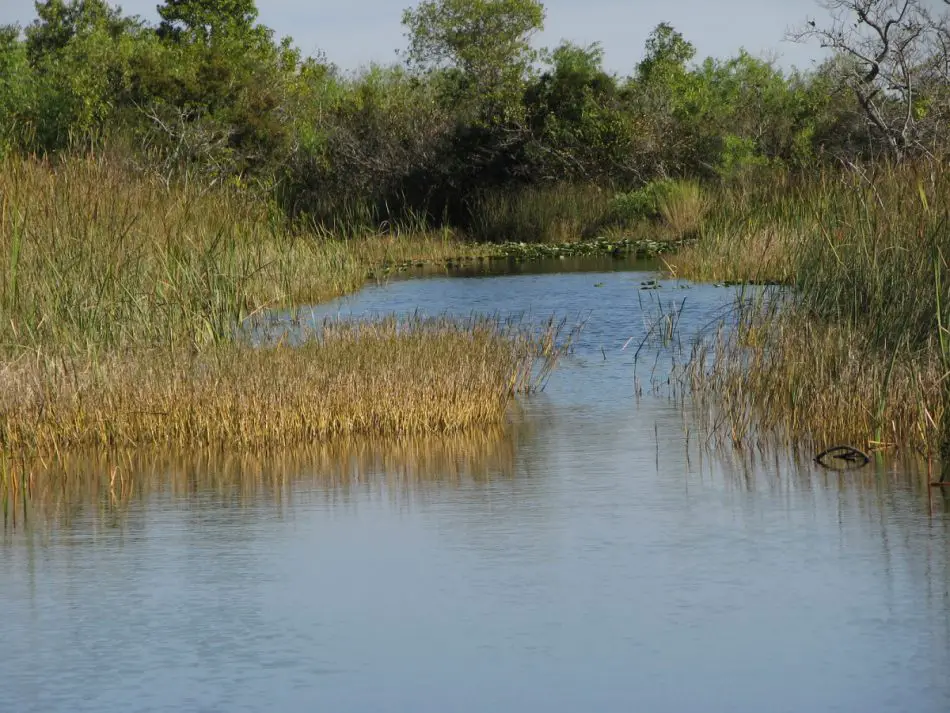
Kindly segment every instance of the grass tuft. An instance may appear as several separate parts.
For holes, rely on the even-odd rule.
[[[250,448],[309,444],[343,436],[370,435],[394,436],[456,433],[503,424],[511,397],[539,389],[564,348],[555,323],[539,333],[484,318],[462,323],[446,319],[397,321],[393,318],[374,322],[329,322],[294,345],[228,346],[190,354],[159,351],[96,360],[66,359],[21,359],[0,368],[0,452],[52,452],[90,446],[117,448],[148,446]]]
[[[699,231],[704,217],[708,211],[709,205],[702,188],[694,181],[674,181],[664,185],[663,190],[658,191],[656,198],[658,212],[664,222],[670,229],[676,239],[682,239],[694,235]]]
[[[471,207],[470,231],[473,239],[490,242],[565,243],[588,237],[593,237],[610,203],[610,195],[596,186],[557,184],[551,186],[525,187],[518,190],[493,191],[484,193],[476,199]]]
[[[758,428],[778,433],[792,441],[810,440],[822,447],[842,442],[869,447],[905,447],[929,456],[948,453],[950,423],[945,328],[950,322],[950,281],[945,257],[950,254],[950,173],[941,163],[926,163],[897,167],[877,166],[871,174],[852,169],[793,182],[786,178],[721,194],[698,243],[669,260],[677,275],[720,280],[782,281],[787,287],[780,298],[740,307],[736,323],[707,350],[700,349],[689,373],[691,385],[707,404],[717,402],[714,428],[743,444]]]

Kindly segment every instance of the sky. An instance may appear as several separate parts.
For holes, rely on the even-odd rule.
[[[643,55],[644,40],[659,22],[669,22],[697,47],[698,57],[731,57],[742,47],[754,55],[775,57],[783,67],[807,69],[820,54],[818,47],[784,41],[786,30],[802,24],[806,19],[824,16],[817,0],[546,0],[545,30],[536,39],[535,45],[554,47],[564,38],[585,45],[599,40],[604,50],[607,70],[628,75]],[[354,70],[373,62],[389,63],[397,59],[396,51],[407,47],[401,23],[402,11],[416,0],[258,0],[259,21],[274,30],[279,38],[289,35],[306,56],[322,50],[330,61],[345,69]],[[16,23],[25,26],[36,16],[32,0],[0,0],[0,24]],[[127,0],[119,3],[126,14],[137,14],[153,23],[157,19],[156,0]]]

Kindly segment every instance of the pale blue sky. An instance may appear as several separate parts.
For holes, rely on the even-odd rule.
[[[605,49],[607,69],[624,74],[629,73],[642,55],[644,40],[653,27],[663,21],[669,22],[697,47],[700,56],[730,56],[742,46],[754,54],[777,54],[782,65],[807,68],[820,51],[814,46],[802,46],[784,41],[785,30],[823,12],[816,0],[546,0],[547,17],[545,30],[536,43],[542,46],[555,46],[562,38],[581,43],[600,41]],[[306,55],[323,49],[330,60],[349,70],[373,61],[390,62],[396,59],[395,51],[406,46],[400,21],[403,8],[415,4],[415,0],[346,0],[340,3],[317,0],[259,0],[260,20],[281,36],[290,35]],[[32,0],[0,0],[0,24],[16,22],[26,26],[35,16]],[[157,16],[155,0],[129,0],[119,3],[126,13],[137,14],[153,22]]]

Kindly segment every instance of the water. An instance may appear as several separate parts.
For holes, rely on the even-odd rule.
[[[917,477],[886,466],[841,476],[769,456],[741,464],[687,447],[682,409],[665,398],[634,396],[633,353],[649,324],[639,301],[678,305],[686,333],[715,320],[734,297],[732,290],[667,283],[657,292],[638,289],[652,274],[602,262],[597,271],[398,281],[321,308],[317,315],[406,311],[582,316],[588,320],[574,356],[562,365],[543,395],[524,404],[510,433],[432,444],[354,444],[267,460],[158,456],[142,459],[137,490],[126,498],[92,487],[58,496],[26,526],[7,527],[0,543],[0,619],[4,627],[0,674],[0,711],[28,712],[276,711],[919,711],[950,711],[950,581],[947,504]],[[642,349],[637,370],[647,382],[655,353]]]

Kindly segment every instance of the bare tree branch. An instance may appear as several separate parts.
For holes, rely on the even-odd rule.
[[[883,140],[896,159],[902,159],[909,151],[937,141],[937,131],[946,124],[950,109],[947,99],[950,76],[950,11],[939,16],[930,9],[928,0],[826,0],[823,4],[830,14],[830,23],[825,27],[812,20],[789,36],[796,42],[815,41],[834,52],[833,67],[840,81],[852,91],[873,135]],[[943,0],[943,4],[950,6],[950,0]]]

